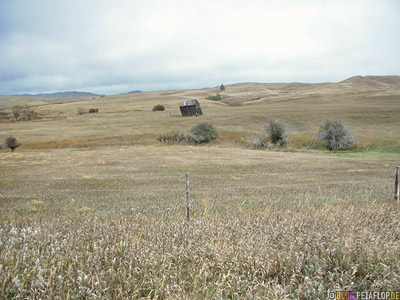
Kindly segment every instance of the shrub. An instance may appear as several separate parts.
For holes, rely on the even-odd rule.
[[[99,109],[97,108],[90,108],[89,111],[89,113],[98,113]]]
[[[160,135],[157,139],[158,141],[169,144],[185,143],[189,140],[187,138],[184,134],[174,131]]]
[[[165,109],[166,108],[162,105],[155,105],[152,110],[153,111],[164,111]]]
[[[80,107],[78,109],[78,115],[82,115],[88,113],[88,110],[84,108]]]
[[[217,132],[213,125],[206,123],[201,123],[193,127],[190,131],[192,133],[187,135],[182,133],[175,131],[159,135],[157,138],[158,141],[169,144],[177,144],[181,143],[198,145],[198,144],[210,142],[218,137],[218,133]]]
[[[269,136],[273,144],[282,144],[280,145],[287,143],[288,126],[282,121],[278,119],[272,119],[267,123],[269,123],[266,129],[267,133]]]
[[[28,121],[42,118],[37,113],[32,110],[28,109],[24,109],[20,114],[20,117],[17,119],[23,121]]]
[[[225,86],[222,84],[221,83],[220,90],[223,91],[225,90]]]
[[[356,143],[356,141],[354,137],[351,133],[349,129],[344,125],[342,121],[338,120],[326,120],[324,124],[321,127],[318,135],[318,139],[326,142],[326,149],[331,150],[344,150],[349,149],[352,145]]]
[[[251,141],[251,144],[253,148],[258,149],[266,149],[271,148],[271,146],[270,139],[268,138],[263,137],[261,138],[257,138]]]
[[[18,119],[21,115],[22,111],[27,109],[28,107],[24,105],[17,105],[13,107],[12,108],[12,113],[15,120],[19,120]]]
[[[200,123],[193,127],[190,131],[193,135],[193,142],[196,144],[206,143],[216,139],[218,138],[218,134],[214,126],[208,123]]]
[[[206,97],[206,99],[211,100],[217,101],[222,99],[221,98],[221,97],[219,93],[214,96],[210,95],[211,96]]]
[[[19,143],[18,143],[17,139],[11,136],[7,138],[6,137],[5,143],[7,147],[11,149],[12,152],[14,152],[16,148],[17,148],[22,145]]]

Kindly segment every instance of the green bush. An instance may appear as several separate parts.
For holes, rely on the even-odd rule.
[[[12,152],[14,152],[16,148],[17,148],[22,145],[19,143],[18,143],[17,139],[11,136],[7,138],[6,137],[5,143],[8,148],[11,149]]]
[[[283,145],[283,144],[287,143],[288,127],[284,122],[278,119],[271,119],[268,123],[266,130],[270,138],[272,143],[276,145],[277,144]]]
[[[186,137],[184,134],[174,131],[171,132],[159,135],[157,138],[158,141],[169,144],[188,143],[187,135]]]
[[[193,127],[190,131],[191,134],[184,134],[176,131],[172,131],[168,133],[162,134],[157,137],[158,141],[168,144],[192,144],[196,145],[209,142],[218,138],[218,134],[216,130],[213,125],[206,123],[200,123]]]
[[[318,135],[318,139],[326,142],[326,149],[331,150],[329,151],[336,150],[346,150],[356,143],[356,139],[354,137],[351,133],[350,129],[346,127],[342,121],[338,120],[326,120],[324,124],[321,127]]]
[[[225,86],[222,84],[221,83],[220,90],[223,91],[225,90]]]
[[[211,95],[207,97],[206,98],[206,99],[211,100],[217,101],[222,99],[221,98],[221,97],[219,93],[215,95],[216,96]]]
[[[153,111],[164,111],[165,109],[166,108],[162,105],[155,105],[152,110]]]
[[[218,134],[214,126],[208,123],[200,123],[193,127],[190,131],[193,135],[193,142],[196,144],[207,143],[218,138]]]

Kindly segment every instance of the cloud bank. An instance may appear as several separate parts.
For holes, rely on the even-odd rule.
[[[238,82],[287,82],[296,81],[307,82],[338,81],[354,75],[379,75],[400,74],[400,2],[380,0],[328,1],[253,0],[207,1],[150,0],[144,1],[64,0],[2,0],[0,4],[0,95],[76,90],[110,94],[139,89],[143,91],[188,88],[198,88]]]

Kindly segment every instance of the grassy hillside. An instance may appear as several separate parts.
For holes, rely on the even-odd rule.
[[[0,102],[5,107],[26,103],[42,116],[42,120],[0,123],[0,141],[11,134],[24,144],[14,152],[0,149],[0,299],[327,299],[331,292],[347,290],[366,291],[392,291],[400,287],[400,205],[393,200],[393,167],[400,165],[400,93],[397,77],[355,77],[339,83],[305,84],[266,84],[250,83],[230,85],[222,92],[217,88],[180,91],[169,91],[90,98],[53,100],[2,98]],[[351,127],[360,144],[356,150],[332,153],[311,145],[320,124],[327,118],[339,118]],[[198,122],[210,122],[219,130],[220,140],[207,145],[167,145],[156,141],[158,134],[173,130],[186,132]],[[279,151],[260,151],[249,148],[248,141],[264,133],[266,122],[271,117],[281,118],[290,125],[292,143]],[[180,117],[179,105],[193,98],[200,100],[204,115],[197,117]],[[191,219],[186,221],[185,173],[190,173]],[[78,108],[99,108],[99,113],[78,115]],[[217,92],[223,97],[220,101],[204,100]],[[158,104],[165,105],[166,111],[153,112],[152,107]]]
[[[400,129],[400,84],[391,77],[379,81],[366,78],[354,78],[335,84],[262,84],[254,83],[227,85],[225,91],[221,91],[217,88],[194,90],[157,92],[112,96],[102,98],[62,99],[55,103],[49,100],[45,103],[30,99],[25,100],[25,104],[31,105],[45,119],[32,122],[0,123],[0,140],[9,135],[15,135],[26,145],[58,145],[62,147],[70,145],[79,146],[81,141],[90,139],[90,146],[100,146],[111,143],[116,139],[128,144],[154,144],[156,135],[171,130],[186,131],[198,122],[209,122],[214,124],[222,134],[222,144],[242,143],[246,139],[250,140],[256,136],[264,133],[264,128],[267,120],[272,117],[280,118],[289,124],[292,136],[315,137],[321,123],[328,118],[337,118],[343,120],[353,131],[360,143],[362,149],[369,149],[400,152],[398,133]],[[180,115],[179,107],[184,101],[196,97],[200,102],[205,115],[195,118],[185,118]],[[88,109],[94,107],[101,109],[99,114],[77,115],[79,106]],[[19,103],[25,99],[0,99],[3,106]],[[222,97],[222,101],[213,101],[204,99],[219,92]],[[167,109],[163,112],[153,112],[152,107],[160,103]],[[378,86],[371,87],[371,82],[375,82]]]

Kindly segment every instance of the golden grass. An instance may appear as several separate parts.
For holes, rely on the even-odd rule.
[[[89,148],[96,149],[96,147],[120,146],[122,145],[153,144],[155,139],[155,135],[147,134],[140,134],[142,135],[122,136],[104,137],[94,138],[80,139],[48,141],[35,142],[27,143],[23,145],[23,149],[26,151],[41,149],[52,149],[75,148]]]
[[[400,208],[392,199],[393,167],[397,161],[328,157],[297,153],[271,152],[214,146],[201,147],[177,145],[143,146],[145,145],[102,148],[93,151],[66,149],[27,152],[3,153],[0,157],[0,230],[1,298],[92,299],[134,299],[147,298],[174,299],[247,299],[251,298],[274,299],[325,299],[330,290],[392,290],[400,286],[398,260],[400,253]],[[188,224],[185,218],[185,171],[191,174],[192,218]]]
[[[398,95],[384,92],[350,92],[326,85],[306,87],[300,91],[289,85],[284,88],[278,85],[243,84],[228,86],[221,94],[223,101],[206,101],[204,97],[219,92],[218,88],[189,91],[159,92],[70,101],[64,99],[61,104],[36,100],[34,110],[45,115],[64,114],[68,119],[10,123],[0,123],[0,139],[13,134],[23,145],[13,153],[1,150],[0,157],[0,298],[11,299],[326,299],[330,290],[394,290],[400,286],[398,262],[400,255],[400,208],[393,200],[393,169],[398,163],[399,144],[398,133],[400,129]],[[356,158],[321,155],[323,146],[314,138],[320,123],[332,116],[344,120],[360,141],[359,152],[350,152]],[[248,150],[249,141],[265,133],[266,120],[272,117],[281,118],[290,125],[290,144],[281,152]],[[220,139],[206,146],[164,145],[155,140],[160,134],[175,131],[186,134],[196,123],[211,122],[219,131]],[[194,98],[199,99],[204,113],[202,117],[184,118],[179,115],[179,103]],[[192,209],[190,224],[185,220],[185,173],[190,173]],[[99,107],[100,113],[77,116],[77,107]],[[154,104],[164,104],[166,112],[151,112]],[[381,155],[368,156],[373,150]]]
[[[352,130],[362,147],[373,144],[375,150],[380,147],[386,151],[400,151],[398,136],[400,128],[399,116],[400,111],[398,90],[380,91],[347,90],[333,86],[324,86],[294,89],[289,84],[286,88],[270,85],[254,84],[230,85],[222,93],[218,88],[186,91],[157,92],[129,95],[112,96],[94,99],[72,99],[70,103],[66,100],[61,104],[49,104],[33,107],[45,119],[30,122],[0,123],[0,140],[10,135],[14,135],[24,144],[55,142],[55,147],[65,139],[65,147],[72,140],[92,140],[91,146],[102,146],[102,139],[111,139],[116,136],[125,137],[145,135],[157,135],[171,131],[186,132],[197,123],[206,122],[214,124],[216,128],[227,136],[245,137],[250,140],[265,132],[266,121],[271,118],[279,118],[288,123],[293,137],[315,137],[321,124],[328,118],[337,118],[343,120]],[[199,98],[204,116],[189,118],[180,116],[179,106],[187,99]],[[219,93],[228,101],[240,102],[241,106],[230,106],[220,101],[203,100],[207,95]],[[88,108],[97,106],[101,111],[97,114],[89,114],[78,116],[77,111],[78,107]],[[160,103],[167,109],[163,112],[152,112],[152,107]],[[68,119],[46,119],[46,115],[56,115],[60,113]],[[98,143],[94,145],[96,138]]]

